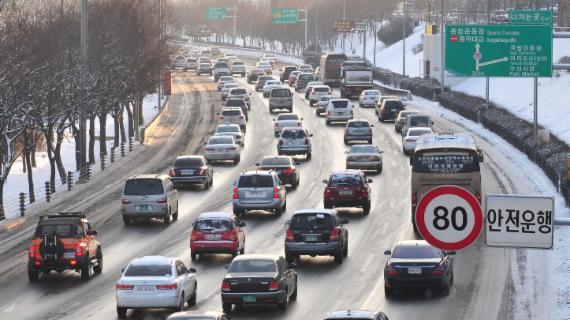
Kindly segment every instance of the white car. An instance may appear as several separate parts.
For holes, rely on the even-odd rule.
[[[243,111],[240,107],[224,107],[218,115],[219,124],[235,124],[239,125],[241,130],[244,132],[246,131],[246,117]]]
[[[191,70],[196,70],[198,67],[198,62],[196,58],[192,57],[188,57],[184,63],[183,69],[184,71]]]
[[[331,95],[332,91],[330,87],[326,85],[314,85],[316,86],[312,86],[312,88],[309,94],[309,103],[312,107],[317,101],[319,101],[321,96],[327,96]]]
[[[240,144],[240,146],[244,146],[244,135],[241,131],[239,125],[233,124],[229,124],[225,125],[218,125],[215,131],[214,136],[232,136],[234,139],[236,143]]]
[[[208,140],[204,148],[204,155],[207,161],[212,163],[216,161],[233,161],[236,165],[240,160],[241,146],[236,142],[232,136],[211,136]]]
[[[404,154],[408,155],[414,152],[414,150],[420,137],[423,135],[433,134],[433,130],[431,128],[423,127],[413,127],[408,129],[405,136],[402,138],[403,150]]]
[[[227,97],[231,91],[231,89],[237,88],[240,86],[236,83],[226,83],[222,88],[221,92],[221,96],[222,100],[226,100],[227,98]]]
[[[281,81],[277,80],[269,80],[267,81],[266,81],[264,86],[262,90],[264,99],[265,98],[268,98],[270,94],[272,89],[277,88],[279,88],[283,86],[283,84]]]
[[[379,90],[363,90],[359,97],[359,106],[362,107],[375,107],[377,103],[381,97],[381,94]]]
[[[346,122],[353,119],[353,106],[351,102],[347,99],[333,99],[328,102],[326,113],[326,124],[329,125],[333,122]]]
[[[267,75],[271,75],[272,73],[272,67],[270,63],[268,62],[259,62],[257,63],[256,64],[256,69],[262,69],[266,74]]]
[[[197,282],[195,275],[197,269],[191,268],[187,268],[181,260],[172,257],[154,256],[147,256],[132,260],[124,270],[121,277],[116,284],[116,297],[117,313],[120,318],[125,318],[128,309],[155,308],[174,308],[178,311],[185,310],[187,306],[193,306],[196,304]]]
[[[303,118],[300,118],[297,114],[293,113],[282,113],[277,116],[277,118],[273,119],[274,123],[274,131],[275,137],[279,137],[284,127],[302,127],[302,122]]]
[[[240,98],[246,101],[246,102],[248,106],[248,110],[251,106],[251,102],[250,97],[251,93],[247,92],[248,91],[244,88],[239,87],[235,88],[232,88],[229,92],[228,96],[225,98],[228,100],[234,98]]]
[[[235,83],[236,81],[234,77],[232,76],[223,76],[219,78],[217,84],[218,91],[221,91],[225,84],[230,83]]]
[[[232,61],[230,67],[230,71],[232,75],[235,74],[239,74],[242,76],[240,77],[245,77],[246,72],[246,68],[244,62],[240,61]]]

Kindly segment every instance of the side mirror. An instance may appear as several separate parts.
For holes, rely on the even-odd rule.
[[[245,227],[246,225],[246,223],[244,222],[240,222],[239,225],[239,227]]]
[[[312,137],[313,137],[313,134],[312,133],[307,136]]]
[[[384,255],[386,255],[390,256],[391,255],[391,251],[390,250],[386,250],[385,252],[384,250]]]
[[[323,178],[322,183],[327,184],[328,184],[328,180],[324,179]]]
[[[370,127],[374,127],[373,123],[372,125],[371,123]]]
[[[296,269],[297,268],[297,264],[293,262],[289,264],[290,268],[292,269]]]
[[[350,221],[346,219],[342,219],[341,222],[341,224],[348,224],[349,222]]]
[[[373,183],[373,180],[371,179],[367,179],[367,183]]]
[[[124,267],[122,268],[121,269],[121,273],[124,273],[125,269]]]
[[[188,273],[195,273],[198,271],[194,268],[189,268],[188,271]]]
[[[345,154],[349,154],[349,151],[344,151]]]

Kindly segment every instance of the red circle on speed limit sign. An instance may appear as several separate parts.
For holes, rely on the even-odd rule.
[[[474,243],[479,236],[483,228],[483,213],[480,204],[473,194],[462,188],[450,185],[445,185],[434,188],[425,194],[420,200],[416,210],[415,220],[419,232],[427,242],[436,247],[443,250],[460,250],[465,248]]]

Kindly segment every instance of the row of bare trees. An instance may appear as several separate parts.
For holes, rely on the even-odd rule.
[[[72,132],[76,150],[80,148],[79,109],[86,108],[89,127],[89,162],[94,163],[97,156],[102,157],[106,155],[106,123],[109,116],[114,120],[114,145],[116,146],[134,136],[134,121],[142,121],[133,117],[133,108],[140,108],[144,92],[152,92],[158,85],[160,68],[169,61],[160,37],[160,19],[158,15],[158,1],[136,0],[89,0],[88,39],[88,64],[87,87],[82,100],[80,90],[80,12],[77,1],[43,0],[41,9],[35,0],[0,4],[0,96],[0,221],[3,217],[3,189],[11,169],[18,157],[22,157],[28,174],[29,197],[32,201],[34,197],[33,172],[31,156],[39,143],[45,143],[50,166],[50,184],[54,188],[57,174],[64,184],[67,178],[62,159],[61,148],[66,132]],[[99,141],[99,155],[95,155],[95,142]],[[126,129],[122,118],[125,112],[128,116]],[[95,122],[99,121],[99,132],[95,132]],[[76,170],[79,165],[78,152],[76,152]]]

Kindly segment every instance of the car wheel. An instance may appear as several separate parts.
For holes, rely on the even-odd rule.
[[[394,289],[389,287],[386,285],[385,284],[384,289],[385,297],[388,299],[393,298],[394,294]]]
[[[368,215],[370,212],[371,205],[369,200],[363,207],[363,213],[364,215]]]
[[[279,303],[279,306],[282,311],[283,311],[287,310],[289,298],[288,294],[286,294],[285,297],[285,301],[281,303]],[[286,293],[288,289],[286,287]]]
[[[185,296],[183,292],[180,298],[179,306],[176,308],[178,312],[183,311],[185,310],[186,301],[185,300]]]
[[[310,151],[306,156],[307,160],[311,160],[312,158],[312,154]]]
[[[286,251],[285,256],[286,260],[288,264],[294,263],[297,257],[296,255],[291,254],[287,252]]]
[[[123,218],[124,225],[129,226],[131,223],[131,218],[125,215],[122,215],[122,220]]]
[[[326,124],[328,127],[331,123],[331,121],[330,120],[326,120]]]
[[[368,144],[372,144],[373,140],[371,139],[369,139],[368,142]]]
[[[348,240],[347,238],[346,244],[343,250],[343,256],[346,257],[348,256]]]
[[[342,252],[337,252],[339,253],[335,254],[334,258],[334,262],[338,264],[342,264],[343,262],[343,256]]]
[[[329,203],[325,201],[324,204],[324,208],[327,209],[332,209],[332,205]]]
[[[84,280],[90,280],[93,275],[93,268],[90,261],[90,257],[88,256],[86,263],[81,267],[81,272],[80,270],[81,276],[81,278]]]
[[[197,301],[197,284],[196,284],[192,295],[190,299],[188,301],[188,306],[190,307],[194,307],[196,305]]]
[[[280,136],[281,135],[277,132],[275,132],[275,136],[276,138]]]
[[[195,260],[196,262],[198,258],[198,254],[194,252],[191,252],[191,260],[195,262]]]
[[[300,177],[292,186],[293,189],[297,189],[300,183]]]
[[[223,302],[222,307],[224,313],[228,313],[228,314],[232,312],[232,304],[230,303],[224,303]]]
[[[449,295],[450,293],[450,285],[451,284],[447,283],[445,285],[440,288],[440,293],[445,296]]]
[[[127,313],[127,308],[118,307],[116,308],[117,312],[117,316],[120,318],[125,318]]]
[[[174,214],[172,214],[172,219],[173,221],[177,221],[178,219],[178,208]],[[178,202],[177,204],[177,209],[178,207]]]
[[[38,281],[39,277],[39,271],[30,261],[28,264],[28,277],[30,282],[34,282]]]
[[[315,112],[316,116],[320,116],[320,113],[317,109]]]
[[[450,277],[449,284],[451,286],[453,286],[454,282],[454,273],[452,272]]]
[[[171,214],[170,209],[168,213],[166,216],[164,216],[163,220],[164,224],[169,225],[171,221]]]
[[[97,253],[97,265],[93,267],[94,273],[97,274],[101,274],[103,269],[103,256],[101,250],[98,250]]]

